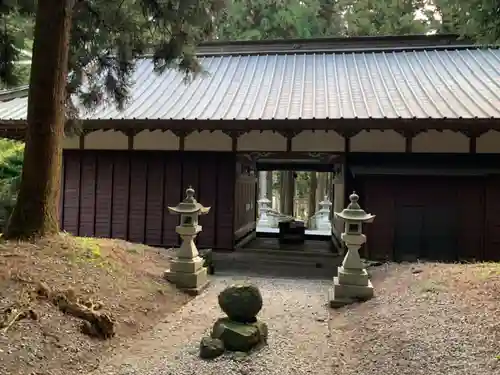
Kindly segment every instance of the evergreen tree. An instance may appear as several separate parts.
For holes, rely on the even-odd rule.
[[[172,0],[167,2],[158,0],[11,0],[0,4],[0,15],[4,17],[23,15],[28,16],[36,10],[33,53],[28,106],[28,125],[22,177],[17,201],[5,234],[6,238],[23,239],[53,234],[59,231],[58,204],[59,200],[61,159],[65,119],[78,115],[71,97],[79,97],[88,108],[104,101],[113,101],[120,109],[126,101],[136,58],[150,49],[154,52],[155,67],[160,72],[167,68],[175,67],[186,73],[201,71],[194,54],[194,46],[213,32],[213,19],[223,0]],[[0,78],[7,83],[15,83],[15,62],[19,57],[19,43],[15,43],[16,29],[6,28],[0,36],[4,55],[0,57],[4,63],[0,68]]]
[[[344,12],[344,19],[345,35],[351,36],[403,35],[422,34],[432,31],[435,26],[435,19],[433,10],[425,8],[426,0],[340,0],[339,6]]]
[[[319,0],[319,6],[318,17],[316,21],[319,22],[319,27],[321,36],[333,36],[331,37],[340,36],[338,37],[345,36],[346,32],[345,21],[344,16],[345,12],[344,12],[342,0]]]
[[[432,3],[435,7],[442,20],[437,31],[445,33],[458,33],[479,43],[496,44],[500,42],[500,3],[496,0],[433,0]]]
[[[321,34],[318,21],[319,4],[318,0],[233,0],[228,2],[227,8],[223,16],[218,20],[217,31],[218,38],[224,40],[253,40],[276,39],[305,38],[310,38]]]
[[[2,86],[15,86],[22,83],[26,76],[26,70],[15,63],[21,58],[21,51],[31,47],[29,43],[32,37],[33,23],[33,15],[35,8],[35,2],[31,0],[0,0],[0,82]]]

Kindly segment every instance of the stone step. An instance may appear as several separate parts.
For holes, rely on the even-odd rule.
[[[323,252],[292,250],[274,250],[254,248],[240,248],[236,250],[235,249],[234,253],[243,254],[252,254],[260,256],[286,257],[295,257],[313,259],[336,259],[339,255],[335,253],[331,252]]]
[[[266,254],[242,253],[238,251],[233,253],[214,253],[212,258],[216,274],[222,270],[227,271],[236,270],[240,271],[244,270],[264,274],[281,273],[279,274],[288,273],[292,275],[299,274],[303,274],[307,276],[321,275],[323,277],[333,277],[336,272],[336,268],[342,258],[327,257],[326,259],[309,259],[305,253],[300,256],[287,256],[272,254]]]
[[[335,272],[335,270],[324,269],[320,268],[307,267],[290,265],[291,264],[279,265],[270,263],[266,264],[251,265],[247,263],[235,262],[228,263],[224,262],[216,263],[215,274],[220,276],[221,275],[261,276],[266,277],[293,278],[322,279],[332,280]]]
[[[333,254],[319,254],[298,252],[264,251],[249,251],[238,250],[231,253],[214,253],[213,256],[214,261],[222,259],[230,261],[237,261],[251,263],[266,263],[271,262],[277,264],[287,264],[303,266],[310,266],[317,268],[336,267],[342,260],[341,256]]]

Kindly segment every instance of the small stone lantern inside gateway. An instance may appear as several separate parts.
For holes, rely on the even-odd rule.
[[[341,236],[342,241],[344,242],[348,250],[341,267],[338,267],[338,276],[334,278],[334,284],[333,288],[330,292],[330,307],[341,307],[354,302],[369,299],[373,297],[373,287],[359,255],[359,249],[366,241],[366,237],[362,232],[362,223],[372,223],[376,216],[365,212],[358,203],[359,197],[354,191],[350,196],[350,203],[348,207],[341,212],[335,213],[335,217],[345,222],[345,229]]]
[[[192,294],[197,294],[208,285],[207,267],[203,267],[204,260],[199,255],[198,250],[194,242],[197,235],[203,229],[198,223],[199,215],[203,215],[209,213],[210,207],[205,207],[196,201],[194,197],[195,193],[194,189],[190,187],[186,190],[186,198],[175,207],[168,207],[169,212],[180,215],[180,224],[176,227],[176,231],[180,236],[182,240],[182,244],[177,250],[176,258],[171,261],[170,269],[166,271],[164,277],[175,285],[180,289]]]

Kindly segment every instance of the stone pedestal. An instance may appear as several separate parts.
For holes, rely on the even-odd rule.
[[[208,272],[206,267],[201,267],[196,269],[192,272],[183,272],[176,269],[179,268],[184,268],[185,264],[180,264],[176,261],[171,262],[171,269],[166,271],[164,275],[165,279],[175,284],[178,288],[187,293],[191,295],[198,295],[207,287],[209,283],[208,276]],[[199,264],[203,264],[203,260],[201,259]]]
[[[177,258],[172,260],[170,265],[170,269],[165,271],[164,278],[173,283],[180,289],[190,294],[197,295],[209,285],[208,272],[207,268],[203,266],[204,260],[200,257],[194,241],[196,236],[201,230],[201,226],[192,227],[177,226],[176,231],[180,234],[183,241],[181,246],[177,251]]]
[[[362,262],[358,251],[361,245],[366,240],[363,234],[347,239],[348,234],[342,234],[342,240],[346,242],[348,249],[347,253],[342,264],[338,269],[338,274],[334,279],[334,284],[329,295],[330,307],[335,308],[341,307],[356,302],[371,299],[374,295],[373,287],[368,274]],[[357,237],[360,240],[356,241]]]

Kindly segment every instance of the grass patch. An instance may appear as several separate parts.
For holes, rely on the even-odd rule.
[[[111,271],[115,269],[115,267],[110,257],[103,254],[99,239],[86,237],[73,237],[68,234],[63,234],[63,235],[69,243],[68,246],[70,250],[67,255],[67,259],[74,265],[90,264],[94,266],[106,269]]]

